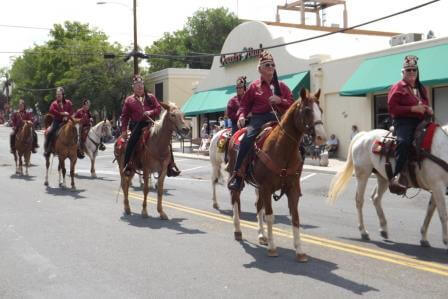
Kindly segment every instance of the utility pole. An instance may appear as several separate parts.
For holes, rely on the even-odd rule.
[[[133,7],[134,25],[134,57],[133,55],[134,63],[134,75],[135,75],[139,73],[138,66],[138,61],[137,54],[138,50],[137,37],[137,0],[133,0]]]

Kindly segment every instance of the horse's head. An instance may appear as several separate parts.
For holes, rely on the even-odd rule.
[[[162,107],[166,110],[167,110],[167,114],[166,117],[168,117],[170,121],[174,126],[174,127],[178,134],[182,136],[182,137],[186,137],[189,133],[190,129],[185,120],[183,112],[173,103],[166,104],[164,103],[160,103]]]
[[[327,138],[322,119],[323,112],[319,104],[320,89],[314,94],[309,93],[306,89],[302,88],[300,95],[301,99],[299,103],[296,103],[297,106],[295,118],[297,125],[303,128],[305,133],[312,136],[313,140],[316,145],[320,145],[324,144]]]
[[[106,137],[106,139],[111,139],[112,137],[112,126],[110,122],[110,121],[105,118],[101,123],[101,137]]]

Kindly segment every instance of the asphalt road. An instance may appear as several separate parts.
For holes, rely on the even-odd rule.
[[[289,215],[285,198],[274,203],[275,221],[275,239],[280,256],[276,258],[268,258],[266,248],[257,244],[255,225],[254,190],[248,186],[243,193],[242,222],[243,242],[234,242],[229,197],[226,187],[218,186],[220,210],[212,209],[209,161],[176,158],[183,173],[179,178],[168,178],[165,183],[164,208],[170,220],[164,222],[158,218],[154,202],[157,193],[150,191],[149,218],[143,219],[140,214],[142,192],[135,178],[131,199],[132,216],[124,216],[116,163],[112,164],[111,143],[97,160],[97,179],[90,178],[88,158],[77,162],[76,192],[59,188],[55,159],[50,176],[50,187],[44,187],[44,161],[41,148],[38,154],[32,156],[32,166],[28,178],[15,175],[13,156],[9,153],[9,128],[0,127],[0,298],[179,298],[269,298],[317,298],[321,297],[344,298],[357,296],[407,298],[447,298],[448,255],[442,242],[440,222],[436,213],[427,236],[433,248],[421,248],[419,231],[424,217],[429,194],[423,191],[410,200],[397,197],[387,192],[383,201],[389,228],[389,240],[382,239],[378,232],[378,220],[372,204],[366,199],[364,212],[366,225],[372,240],[367,242],[361,240],[357,227],[357,218],[354,199],[355,181],[351,181],[347,190],[335,204],[328,204],[325,197],[332,175],[318,173],[303,173],[302,196],[299,205],[303,246],[311,260],[304,265],[295,261]],[[374,180],[369,180],[368,195],[374,187]]]

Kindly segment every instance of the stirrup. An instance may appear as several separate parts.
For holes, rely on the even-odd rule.
[[[80,159],[84,159],[85,158],[85,154],[80,150],[78,150],[77,153],[77,157]]]
[[[174,163],[169,165],[168,164],[167,175],[169,177],[174,177],[179,176],[181,172],[175,164]]]
[[[98,148],[101,152],[102,151],[106,150],[106,148],[104,144],[102,143],[100,143]]]

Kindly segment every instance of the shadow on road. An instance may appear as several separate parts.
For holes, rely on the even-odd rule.
[[[17,179],[27,181],[35,181],[36,176],[28,175],[29,176],[25,175],[22,175],[14,174],[9,177],[12,179]]]
[[[88,180],[95,181],[93,180],[107,181],[116,181],[115,179],[111,179],[106,177],[99,177],[99,176],[95,178],[90,176],[91,175],[83,175],[77,174],[76,173],[75,178],[83,180]]]
[[[295,261],[295,251],[290,249],[280,248],[277,249],[280,255],[278,258],[272,258],[267,256],[267,249],[263,247],[245,240],[240,243],[245,251],[255,259],[250,264],[244,264],[244,267],[249,269],[254,268],[271,273],[282,273],[291,275],[304,276],[330,284],[347,290],[359,295],[372,291],[379,292],[379,290],[368,285],[347,279],[332,272],[338,269],[338,265],[334,263],[311,257],[308,263],[299,263]]]
[[[372,240],[368,241],[364,241],[360,239],[352,238],[346,238],[340,237],[342,239],[364,243],[368,243],[373,244],[379,248],[403,254],[409,257],[414,257],[418,260],[426,261],[431,262],[436,262],[442,264],[448,265],[448,254],[446,250],[441,248],[433,248],[435,247],[425,248],[418,244],[414,244],[400,243],[389,240],[379,241]]]
[[[71,189],[69,188],[62,188],[58,187],[54,188],[50,186],[47,186],[46,189],[47,194],[54,195],[52,196],[59,197],[64,197],[69,196],[73,198],[74,199],[78,199],[85,198],[87,197],[81,195],[79,194],[85,191],[85,189],[76,189],[75,191],[71,191]]]
[[[184,227],[181,224],[182,221],[187,220],[184,218],[172,218],[168,220],[162,220],[158,217],[152,217],[144,218],[139,214],[132,213],[131,215],[123,215],[120,219],[125,222],[126,222],[130,225],[137,227],[155,229],[168,229],[177,231],[180,234],[206,234],[202,231],[197,229],[192,229]]]
[[[291,220],[289,216],[285,215],[275,215],[275,223],[273,224],[280,224],[291,225]],[[246,212],[242,211],[240,215],[241,220],[243,220],[257,222],[257,217],[255,213],[251,212]],[[225,215],[232,217],[233,215],[233,211],[231,210],[221,210],[220,208],[219,213]],[[303,224],[299,226],[303,229],[311,229],[318,228],[318,226]]]

